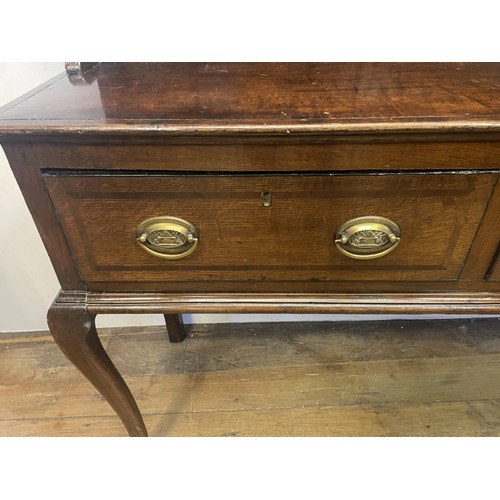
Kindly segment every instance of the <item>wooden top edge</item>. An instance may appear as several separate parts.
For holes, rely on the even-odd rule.
[[[464,120],[407,120],[375,121],[358,123],[351,121],[330,121],[326,123],[295,123],[283,124],[271,123],[233,124],[225,122],[205,124],[203,123],[179,124],[160,122],[156,123],[152,122],[142,123],[136,121],[128,123],[114,123],[107,121],[102,123],[88,122],[45,122],[26,120],[0,125],[0,136],[32,137],[37,135],[108,136],[200,136],[213,135],[222,136],[261,135],[265,136],[373,134],[390,132],[403,134],[420,133],[500,132],[500,118],[497,120],[476,118]]]
[[[64,135],[113,136],[149,135],[154,136],[320,135],[333,134],[411,133],[476,132],[500,130],[500,63],[102,63],[64,79],[59,76],[17,100],[0,109],[0,136],[60,136]]]

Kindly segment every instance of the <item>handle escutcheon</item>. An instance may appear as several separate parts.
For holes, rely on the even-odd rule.
[[[178,218],[170,216],[162,216],[148,219],[142,222],[137,228],[136,234],[138,244],[147,252],[157,257],[169,259],[179,259],[187,256],[194,251],[198,243],[198,234],[196,228],[188,221]]]
[[[349,220],[339,227],[336,234],[335,243],[338,249],[347,256],[354,259],[372,259],[379,258],[389,253],[395,249],[400,241],[400,230],[397,224],[389,219],[378,216],[366,216]]]

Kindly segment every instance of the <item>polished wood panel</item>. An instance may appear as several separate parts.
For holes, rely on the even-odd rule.
[[[152,63],[134,64],[104,63],[84,73],[86,84],[73,85],[67,77],[52,82],[40,92],[33,93],[15,105],[0,109],[0,134],[89,133],[93,134],[152,133],[210,134],[245,133],[301,133],[362,130],[385,130],[434,129],[468,130],[471,126],[486,130],[500,129],[500,105],[497,98],[500,87],[500,63]]]
[[[82,276],[87,281],[141,282],[156,281],[186,282],[185,290],[196,290],[196,282],[210,281],[215,292],[220,281],[242,281],[241,291],[245,290],[244,281],[411,281],[452,280],[458,277],[497,177],[497,175],[467,175],[301,176],[135,176],[49,175],[45,181]],[[347,220],[366,215],[380,215],[395,221],[401,229],[401,242],[397,249],[382,258],[363,261],[355,260],[341,254],[334,244],[336,230]],[[192,223],[198,230],[200,241],[194,253],[180,260],[160,259],[145,252],[135,241],[135,230],[143,220],[162,215],[179,217]],[[262,207],[261,194],[264,190],[272,192],[272,207]]]
[[[162,327],[103,329],[100,334],[104,346],[137,395],[152,436],[496,436],[500,434],[500,403],[497,392],[500,357],[500,337],[496,318],[434,321],[397,320],[380,322],[280,323],[189,325],[189,343],[173,344],[166,343]],[[118,418],[58,349],[47,332],[4,334],[0,335],[0,436],[124,436],[125,432]]]

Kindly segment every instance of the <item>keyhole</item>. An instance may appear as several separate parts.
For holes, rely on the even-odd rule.
[[[261,198],[262,206],[265,207],[269,207],[272,205],[272,201],[271,192],[267,191],[263,191],[261,194]]]

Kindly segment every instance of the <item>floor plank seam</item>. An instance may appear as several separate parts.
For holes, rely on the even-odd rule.
[[[141,412],[144,416],[172,416],[214,414],[256,412],[274,412],[296,410],[324,409],[351,408],[359,408],[366,407],[370,408],[387,407],[411,407],[439,405],[452,405],[462,403],[466,404],[475,403],[487,403],[500,404],[500,399],[490,399],[486,398],[469,400],[465,399],[444,400],[440,399],[425,401],[408,401],[370,402],[347,403],[331,404],[321,404],[297,406],[267,407],[236,409],[198,410],[184,411],[149,412],[145,411]],[[0,423],[32,421],[53,421],[69,419],[70,420],[119,418],[111,413],[102,415],[69,415],[54,417],[42,417],[24,418],[4,419],[0,418]]]

